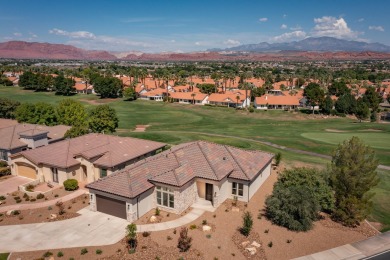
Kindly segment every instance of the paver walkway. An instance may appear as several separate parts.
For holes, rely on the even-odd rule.
[[[4,195],[18,190],[19,185],[22,185],[30,182],[34,180],[28,178],[17,176],[13,176],[1,182],[0,183],[0,195]]]
[[[87,207],[77,212],[81,215],[71,219],[61,221],[20,225],[0,226],[0,252],[17,252],[41,250],[76,247],[93,246],[99,246],[113,244],[121,240],[125,235],[125,228],[130,223],[126,220],[99,212],[90,211]],[[201,209],[192,209],[189,213],[175,220],[163,223],[137,225],[137,232],[152,231],[158,231],[167,229],[176,228],[189,223],[201,216],[205,211]]]
[[[63,202],[71,200],[79,196],[87,193],[87,191],[82,189],[80,189],[73,192],[60,198],[45,201],[36,203],[26,204],[19,204],[4,206],[0,206],[0,212],[4,212],[12,210],[24,210],[41,208],[50,206],[55,205],[57,201],[61,201]]]

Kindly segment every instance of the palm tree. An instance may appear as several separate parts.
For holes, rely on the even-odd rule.
[[[240,97],[238,94],[236,97],[236,108],[238,108],[238,103],[240,99]]]
[[[193,104],[195,104],[195,102],[194,98],[196,95],[196,93],[192,93],[191,95]]]

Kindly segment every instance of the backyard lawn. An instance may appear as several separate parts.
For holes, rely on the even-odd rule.
[[[106,103],[116,109],[120,121],[118,130],[116,134],[123,136],[131,136],[175,144],[199,139],[236,146],[245,149],[259,149],[273,153],[281,152],[285,161],[296,164],[301,163],[323,167],[330,161],[308,155],[304,155],[264,145],[253,141],[265,141],[288,147],[329,155],[336,148],[337,144],[353,136],[357,136],[374,149],[381,164],[390,166],[390,124],[368,123],[358,123],[356,119],[344,118],[327,118],[320,116],[314,116],[298,112],[274,111],[257,111],[253,113],[220,107],[197,106],[138,100],[133,102],[126,102],[121,99],[107,99],[103,100],[94,95],[74,95],[69,98],[78,100],[89,106]],[[390,205],[384,198],[390,196],[390,171],[380,171],[381,182],[375,190],[373,219],[390,226]],[[16,87],[0,87],[0,97],[5,97],[24,102],[37,102],[41,101],[56,104],[62,99],[67,97],[57,96],[53,93],[26,91]],[[150,125],[145,132],[132,132],[136,125]],[[251,140],[243,140],[239,138],[245,138]]]

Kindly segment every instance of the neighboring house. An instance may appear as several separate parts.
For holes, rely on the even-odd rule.
[[[185,104],[191,104],[202,105],[207,104],[208,96],[209,95],[197,92],[173,92],[175,93],[170,93],[170,96],[173,100],[173,102],[177,102]]]
[[[17,121],[11,120],[1,119],[0,124],[3,126],[7,125],[9,126],[0,128],[0,160],[7,161],[9,165],[11,163],[10,156],[25,150],[32,149],[42,146],[57,142],[64,139],[64,135],[71,127],[62,125],[54,126],[47,126],[31,124],[13,124]]]
[[[140,99],[149,100],[159,101],[163,101],[163,98],[166,94],[166,89],[159,88],[148,91],[142,91],[139,93],[139,97]]]
[[[239,92],[235,93],[227,93],[223,94],[219,93],[213,93],[209,96],[208,100],[208,104],[220,106],[235,107],[243,108],[244,107],[249,107],[250,103],[250,98],[248,92],[248,98],[244,98],[246,97],[246,95],[241,93],[242,92]]]
[[[228,146],[202,141],[196,141],[175,146],[168,150],[134,164],[123,170],[89,184],[85,186],[90,190],[90,205],[92,211],[99,211],[132,221],[136,220],[152,209],[158,207],[167,211],[179,214],[199,200],[208,201],[213,207],[217,207],[227,199],[232,199],[236,198],[241,201],[248,202],[271,173],[271,162],[274,155],[258,151],[248,151]]]
[[[292,96],[288,95],[287,96],[281,95],[276,96],[268,95],[263,95],[263,96],[255,98],[255,108],[264,110],[271,109],[283,109],[287,110],[298,108],[300,104],[299,101],[300,98],[296,96]]]
[[[74,86],[73,87],[79,95],[80,94],[92,94],[96,93],[94,91],[93,85],[91,85],[85,82],[76,82]]]
[[[154,154],[159,150],[163,148],[167,144],[135,138],[122,137],[100,134],[89,134],[78,137],[69,139],[34,150],[24,151],[11,156],[11,171],[13,175],[21,175],[33,179],[37,179],[41,182],[54,182],[62,184],[67,179],[76,179],[81,182],[88,183],[111,174],[116,171],[122,169],[131,164]]]

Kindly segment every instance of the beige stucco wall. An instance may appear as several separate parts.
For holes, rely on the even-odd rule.
[[[205,182],[200,181],[196,181],[198,196],[200,198],[206,199],[205,198],[205,193],[206,191]]]
[[[249,190],[249,201],[253,196],[259,189],[266,179],[270,176],[271,170],[271,164],[269,164],[257,177],[250,185]]]
[[[232,194],[232,183],[234,182],[238,183],[242,183],[243,185],[243,196],[237,196],[237,198],[239,201],[248,202],[248,182],[246,181],[233,179],[229,179],[229,180],[228,190],[229,198],[234,199],[235,195]]]

